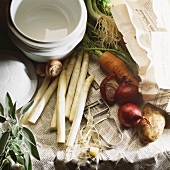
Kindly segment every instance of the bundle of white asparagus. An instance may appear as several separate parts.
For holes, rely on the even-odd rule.
[[[87,77],[87,74],[89,62],[89,52],[78,52],[77,54],[73,55],[69,58],[64,61],[62,70],[60,74],[56,78],[52,80],[50,77],[46,76],[34,99],[34,103],[24,116],[21,122],[22,126],[29,122],[35,124],[40,116],[53,93],[56,91],[56,102],[51,122],[50,130],[57,130],[57,143],[66,143],[67,146],[73,146],[78,132],[83,115],[85,105],[89,90],[94,77],[93,75]],[[69,132],[67,143],[66,140],[66,135],[65,131],[66,121],[65,123],[67,117],[71,123],[72,122],[70,133]]]

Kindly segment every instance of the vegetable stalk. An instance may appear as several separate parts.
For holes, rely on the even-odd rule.
[[[84,52],[82,64],[80,72],[80,74],[77,85],[75,93],[73,102],[71,108],[70,114],[69,116],[69,120],[71,123],[74,119],[75,114],[79,98],[83,85],[84,82],[86,78],[88,69],[89,61],[89,54],[88,52]]]
[[[57,111],[57,142],[60,143],[65,143],[65,98],[67,86],[66,74],[66,70],[63,70],[60,75],[58,85],[57,94],[56,109],[57,109],[56,113]]]
[[[66,146],[72,147],[74,144],[80,125],[84,111],[86,101],[88,93],[89,90],[92,82],[94,78],[94,76],[89,76],[85,81],[83,87],[83,88],[80,95],[78,105],[73,123],[71,127],[70,133],[69,134],[68,139],[66,144],[68,145]]]
[[[20,122],[21,125],[25,125],[28,124],[28,120],[36,106],[37,106],[42,97],[47,89],[50,83],[51,79],[49,76],[45,76],[45,77],[42,84],[37,93],[34,99],[34,101],[32,105],[29,109],[24,115]]]
[[[29,122],[35,124],[36,122],[39,118],[48,102],[50,98],[54,92],[57,87],[58,83],[58,77],[56,77],[47,89],[39,102],[37,106],[36,106],[28,120]]]
[[[66,118],[69,118],[70,113],[72,104],[73,102],[74,97],[76,89],[77,83],[79,78],[80,72],[82,61],[83,56],[83,52],[79,52],[77,55],[77,59],[72,75],[68,89],[68,91],[66,95],[66,110],[65,114]]]

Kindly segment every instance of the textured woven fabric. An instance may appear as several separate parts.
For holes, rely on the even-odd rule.
[[[103,138],[109,143],[116,146],[112,149],[102,149],[100,156],[101,160],[110,161],[108,162],[113,169],[117,169],[142,170],[142,169],[149,170],[165,170],[170,169],[170,131],[168,128],[164,129],[164,132],[160,138],[156,141],[147,145],[143,145],[140,141],[137,133],[136,128],[131,128],[127,129],[121,126],[120,125],[117,116],[117,112],[118,106],[114,104],[110,109],[110,115],[115,119],[107,119],[96,126],[96,127]],[[41,116],[35,125],[30,125],[29,127],[33,132],[36,138],[38,144],[38,148],[40,153],[41,161],[33,160],[34,170],[54,170],[56,166],[56,170],[64,170],[69,168],[66,166],[73,158],[76,161],[78,150],[71,152],[68,149],[64,144],[57,144],[57,131],[50,131],[50,125],[53,112],[56,100],[56,96],[55,92],[50,99]],[[101,69],[97,62],[96,63],[97,58],[91,56],[89,68],[89,74],[95,74],[95,80],[92,85],[89,93],[88,98],[86,105],[93,103],[100,100],[101,98],[100,96],[99,85],[101,81],[106,75]],[[96,105],[91,110],[94,115],[103,110],[107,110],[107,105]],[[66,140],[70,130],[71,124],[66,118]],[[107,112],[103,112],[105,113],[97,115],[94,120],[97,121],[106,116]],[[86,120],[84,117],[82,121],[81,127],[86,124]],[[121,134],[119,130],[120,129],[124,138],[121,141]],[[54,164],[54,159],[55,161],[55,167]],[[105,166],[105,164],[102,165]]]

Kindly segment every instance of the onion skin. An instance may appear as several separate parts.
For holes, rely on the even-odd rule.
[[[145,119],[144,118],[142,115],[141,109],[136,105],[132,103],[128,103],[126,104],[125,104],[119,107],[118,112],[118,118],[121,124],[124,126],[129,128],[135,126],[139,123],[141,119]]]
[[[115,99],[118,104],[121,105],[128,103],[133,103],[139,105],[143,100],[141,93],[139,93],[138,88],[139,87],[135,85],[130,83],[130,80],[129,80],[125,78],[116,90],[115,93]]]
[[[102,97],[108,105],[113,105],[115,102],[115,92],[118,86],[119,86],[116,78],[115,74],[111,74],[111,75],[106,76],[102,81],[100,85],[100,92]]]

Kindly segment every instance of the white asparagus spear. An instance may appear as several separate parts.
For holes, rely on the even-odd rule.
[[[54,109],[52,118],[50,128],[50,130],[57,130],[57,111],[58,109],[57,108],[58,104],[55,104],[55,108]],[[58,98],[58,97],[57,96],[57,98]],[[57,101],[56,100],[56,102],[57,102]]]
[[[68,85],[72,74],[76,61],[76,55],[74,55],[70,58],[70,62],[69,60],[66,70],[67,82],[67,87]]]
[[[76,88],[80,73],[81,65],[82,64],[83,52],[79,52],[77,55],[77,60],[75,64],[75,66],[73,70],[72,76],[71,77],[70,82],[67,93],[66,98],[66,107],[65,105],[66,109],[66,118],[69,118],[69,115],[70,113],[73,100]]]
[[[57,130],[57,105],[59,104],[55,104],[55,106],[52,118],[50,128],[50,130]],[[68,64],[69,64],[71,59],[70,58],[66,58],[63,63],[63,65],[62,69],[65,70],[67,69]],[[57,98],[57,92],[56,94],[56,100]]]
[[[86,101],[87,97],[91,84],[94,79],[94,75],[93,77],[92,75],[88,77],[85,81],[83,85],[83,87],[81,93],[79,97],[78,108],[77,106],[76,112],[71,128],[70,132],[68,136],[68,139],[66,143],[67,146],[72,147],[74,144],[78,131],[78,130],[80,127],[80,125],[84,111]]]
[[[63,66],[63,70],[66,70],[66,77],[67,83],[66,85],[68,86],[69,81],[74,67],[76,62],[76,56],[74,55],[72,55],[70,59],[68,58],[64,61]],[[53,130],[57,130],[57,106],[58,104],[56,103],[53,114],[53,117],[52,117],[50,129]]]
[[[57,111],[56,109],[57,117],[57,142],[60,143],[65,143],[65,98],[67,86],[66,83],[67,79],[66,81],[66,70],[63,70],[60,75],[58,84],[57,95],[56,105],[57,105],[56,107]]]
[[[89,61],[89,54],[88,52],[84,52],[83,61],[82,60],[82,65],[79,78],[78,81],[75,94],[74,99],[72,104],[70,113],[69,117],[69,121],[72,122],[74,118],[75,113],[77,106],[77,105],[79,98],[80,93],[82,89],[83,84],[86,78],[88,69]]]
[[[34,98],[34,101],[32,105],[24,115],[20,122],[21,125],[25,125],[28,124],[28,120],[31,115],[32,112],[37,105],[40,100],[44,94],[48,87],[50,83],[51,79],[50,77],[46,76],[45,77],[41,86],[37,92],[37,93]]]
[[[58,83],[58,77],[56,77],[47,89],[46,91],[39,102],[37,106],[36,106],[28,120],[29,122],[35,124],[38,119],[40,116],[45,107],[49,100],[52,95],[57,87]]]
[[[62,69],[65,70],[66,70],[68,64],[70,60],[70,58],[66,58],[63,63]]]

